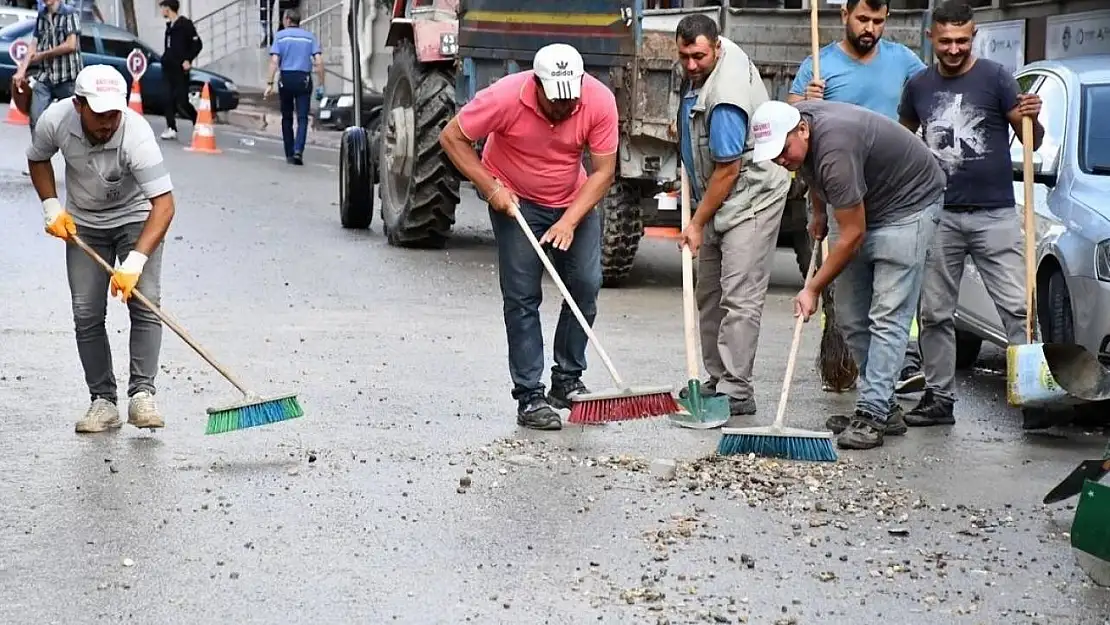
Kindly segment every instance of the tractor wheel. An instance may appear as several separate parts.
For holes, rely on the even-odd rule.
[[[603,286],[611,288],[620,286],[631,271],[644,230],[640,201],[640,195],[635,188],[617,179],[611,186],[607,194],[598,205],[602,219],[602,262]]]
[[[381,215],[387,240],[394,247],[440,248],[445,245],[455,220],[455,212],[459,197],[459,178],[446,164],[447,160],[439,143],[439,134],[455,114],[455,78],[445,68],[420,66],[412,41],[401,41],[395,48],[384,92],[380,126],[380,181]]]
[[[339,176],[340,183],[339,196],[340,215],[341,223],[344,228],[365,229],[369,227],[372,221],[374,200],[373,195],[374,175],[370,150],[370,140],[366,129],[358,127],[347,127],[341,136]]]

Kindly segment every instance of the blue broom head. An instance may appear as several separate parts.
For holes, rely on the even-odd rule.
[[[217,434],[275,423],[302,417],[304,412],[295,395],[289,395],[278,397],[244,402],[221,408],[211,408],[207,411],[209,416],[206,434]]]
[[[761,457],[803,461],[828,462],[836,462],[838,456],[830,438],[826,437],[769,435],[757,434],[723,434],[719,442],[717,451],[718,455],[745,455],[752,454]]]

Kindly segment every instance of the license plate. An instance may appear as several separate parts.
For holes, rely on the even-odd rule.
[[[319,113],[319,119],[330,119],[331,117],[331,111],[329,110],[321,110]]]

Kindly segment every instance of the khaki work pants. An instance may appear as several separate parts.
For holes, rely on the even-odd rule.
[[[704,363],[716,391],[737,399],[752,399],[753,391],[751,380],[760,331],[762,313],[769,284],[786,197],[780,203],[757,213],[750,219],[723,233],[716,233],[711,224],[706,227],[703,243],[698,254],[696,297],[699,314],[701,345]]]

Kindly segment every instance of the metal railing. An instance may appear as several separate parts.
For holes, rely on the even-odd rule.
[[[320,43],[326,74],[340,78],[342,90],[347,90],[353,83],[353,78],[346,73],[344,66],[344,57],[346,53],[347,19],[343,0],[302,0],[301,8],[302,14],[301,27],[313,33]]]
[[[194,20],[194,25],[204,44],[196,64],[202,66],[218,61],[237,51],[250,47],[256,48],[267,44],[264,38],[267,30],[261,20],[258,3],[245,0],[233,0],[208,14]]]

